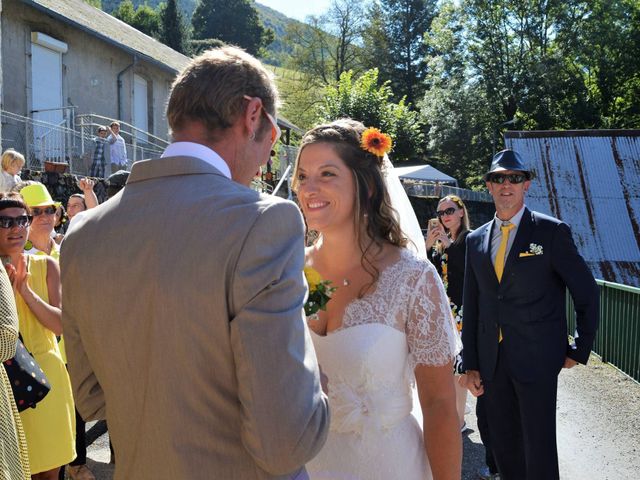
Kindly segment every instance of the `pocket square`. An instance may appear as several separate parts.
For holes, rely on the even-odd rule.
[[[536,254],[529,252],[521,252],[519,255],[519,257],[524,257],[535,256]]]

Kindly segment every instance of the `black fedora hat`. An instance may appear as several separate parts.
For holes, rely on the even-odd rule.
[[[491,173],[509,170],[514,171],[520,171],[524,173],[529,181],[533,178],[533,174],[527,167],[520,154],[510,149],[506,149],[497,153],[493,158],[490,169],[484,176],[483,179],[487,181]]]

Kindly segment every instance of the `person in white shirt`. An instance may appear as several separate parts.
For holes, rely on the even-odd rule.
[[[107,140],[110,145],[110,153],[111,173],[121,169],[126,169],[128,161],[127,158],[126,144],[123,138],[120,134],[120,125],[118,121],[113,121],[108,128],[110,133]]]

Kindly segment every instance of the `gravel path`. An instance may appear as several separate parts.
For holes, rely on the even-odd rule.
[[[562,372],[559,379],[558,406],[557,413],[560,474],[562,480],[635,480],[640,478],[640,385],[611,366],[600,361],[598,357],[592,355],[588,366],[579,366]],[[468,402],[472,412],[465,418],[470,429],[463,437],[464,454],[462,480],[477,480],[476,471],[484,464],[484,450],[477,430],[475,414],[475,399],[469,395]],[[108,434],[104,433],[104,423],[87,425],[91,443],[89,450],[89,465],[96,475],[97,480],[111,480],[113,475],[113,465],[109,464]]]

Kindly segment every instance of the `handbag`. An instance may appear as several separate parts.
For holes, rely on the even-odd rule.
[[[35,408],[37,403],[44,399],[51,389],[51,386],[45,374],[40,366],[26,348],[23,343],[21,337],[17,340],[16,353],[14,357],[3,362],[6,371],[10,381],[18,411],[22,411],[28,408]]]

